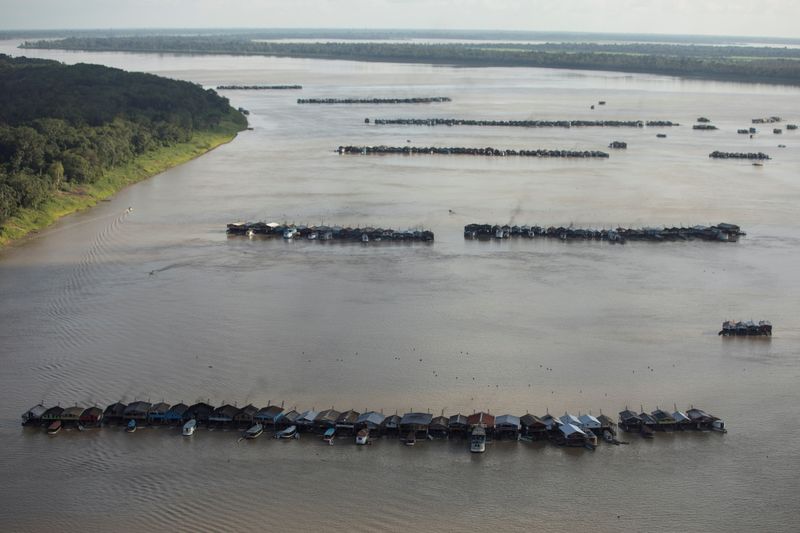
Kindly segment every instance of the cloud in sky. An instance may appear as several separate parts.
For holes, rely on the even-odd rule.
[[[105,28],[209,28],[213,27],[288,28],[336,27],[341,28],[404,28],[481,29],[737,35],[800,37],[800,2],[795,0],[432,0],[0,0],[0,29]]]

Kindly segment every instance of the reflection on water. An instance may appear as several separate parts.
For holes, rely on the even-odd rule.
[[[398,529],[415,520],[434,530],[502,524],[509,529],[710,531],[794,529],[791,508],[798,490],[796,409],[798,366],[798,236],[797,134],[783,134],[784,150],[771,134],[736,136],[752,117],[775,115],[797,122],[797,89],[602,73],[515,69],[475,69],[260,58],[190,57],[25,51],[70,61],[93,61],[187,79],[211,86],[223,83],[301,83],[304,97],[453,96],[453,103],[424,106],[296,106],[295,95],[231,90],[232,104],[250,109],[253,130],[206,156],[128,189],[92,210],[70,217],[35,238],[0,253],[0,415],[2,523],[9,529],[243,529],[257,522],[265,527]],[[483,457],[470,456],[463,442],[423,442],[411,449],[386,438],[363,450],[341,441],[331,448],[312,438],[288,443],[265,438],[238,444],[236,432],[201,432],[186,440],[175,430],[63,432],[54,438],[18,426],[17,416],[37,401],[87,404],[150,398],[174,403],[200,400],[356,410],[536,413],[589,412],[698,406],[725,418],[730,434],[676,434],[590,452],[525,443],[493,443]],[[749,235],[739,243],[626,243],[463,240],[464,223],[508,223],[594,227],[737,222]],[[433,228],[433,245],[374,245],[234,238],[224,235],[226,222],[260,219],[301,223]],[[332,152],[340,144],[420,145],[603,149],[614,139],[630,146],[603,162],[413,156],[341,157]],[[380,127],[364,125],[363,118],[440,117],[502,119],[665,119],[685,124],[657,140],[658,129],[568,129]],[[730,319],[771,319],[776,335],[770,339],[719,339],[719,324]],[[713,150],[765,152],[774,158],[763,167],[706,157]],[[699,133],[688,126],[700,115],[711,117],[720,131]],[[285,517],[262,511],[266,507],[295,510]],[[109,511],[86,514],[87,501]],[[49,513],[29,512],[46,500]]]

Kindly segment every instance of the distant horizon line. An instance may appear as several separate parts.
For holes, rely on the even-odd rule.
[[[95,27],[73,28],[0,28],[0,34],[49,33],[102,32],[156,32],[195,31],[213,33],[232,31],[239,33],[250,32],[318,32],[366,34],[373,33],[394,33],[463,34],[467,33],[482,34],[498,34],[511,35],[519,37],[527,35],[536,36],[603,36],[680,38],[684,40],[693,38],[723,40],[756,40],[775,43],[800,43],[800,37],[751,35],[714,34],[641,32],[616,32],[559,30],[479,29],[462,28],[454,29],[430,28],[408,28],[386,27],[375,28],[313,27],[221,27],[195,26],[179,27]]]

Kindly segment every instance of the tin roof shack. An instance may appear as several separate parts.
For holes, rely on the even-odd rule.
[[[695,430],[710,430],[713,428],[713,424],[717,419],[701,409],[691,408],[686,413],[693,424]]]
[[[289,427],[293,425],[297,425],[297,421],[301,415],[297,411],[293,410],[283,411],[275,415],[274,420],[274,426],[276,430],[281,430]]]
[[[328,429],[334,428],[337,420],[341,413],[333,409],[328,409],[320,412],[317,415],[314,419],[313,427],[315,432],[322,434]]]
[[[382,414],[373,411],[369,411],[360,415],[356,421],[355,428],[356,431],[363,429],[368,429],[373,436],[380,434],[383,428],[383,423],[386,417]]]
[[[495,416],[485,412],[477,412],[467,417],[468,427],[471,432],[476,426],[483,426],[488,438],[488,436],[493,435],[495,427]]]
[[[200,402],[190,406],[184,414],[184,419],[189,420],[194,419],[199,424],[208,424],[209,418],[215,409],[211,404]]]
[[[558,428],[562,423],[559,419],[552,415],[548,413],[540,418],[545,425],[547,432],[553,434],[558,432]]]
[[[396,435],[399,431],[399,429],[401,418],[399,415],[396,414],[385,417],[383,424],[383,431],[388,434],[392,435]]]
[[[521,426],[521,422],[519,417],[508,414],[497,416],[495,423],[495,435],[498,439],[517,440],[519,437]]]
[[[581,422],[579,418],[569,413],[565,412],[564,416],[559,417],[560,422],[563,424],[571,424],[583,430]]]
[[[639,432],[642,426],[642,419],[633,411],[627,409],[619,413],[619,425],[624,431],[631,432]]]
[[[315,420],[318,415],[318,412],[314,410],[307,410],[298,416],[296,420],[296,424],[299,431],[310,431],[313,429]]]
[[[103,419],[104,423],[109,424],[119,424],[122,422],[124,413],[127,405],[121,402],[116,402],[116,403],[109,405],[104,411]]]
[[[189,407],[183,403],[178,403],[178,404],[171,406],[165,415],[164,420],[165,424],[175,425],[179,425],[183,423],[189,419],[185,416]]]
[[[355,435],[355,425],[360,415],[361,414],[353,410],[349,410],[340,414],[335,421],[335,428],[338,433],[346,435]]]
[[[69,426],[76,427],[80,421],[80,417],[86,408],[77,406],[68,407],[63,410],[60,416],[61,421],[63,426]]]
[[[170,404],[163,402],[159,402],[152,405],[148,413],[148,423],[153,424],[160,425],[165,423],[166,415],[170,408]]]
[[[85,427],[98,427],[101,425],[103,418],[103,410],[96,406],[86,408],[80,416],[79,421],[80,424]]]
[[[547,434],[547,427],[541,419],[533,414],[528,413],[520,417],[521,431],[521,435],[525,438],[533,440],[540,440],[546,438]]]
[[[454,415],[450,416],[449,421],[449,432],[451,436],[464,436],[468,431],[468,424],[467,417],[459,413]]]
[[[48,409],[41,404],[37,404],[37,405],[31,408],[21,415],[22,421],[22,426],[33,426],[40,425],[42,422],[41,417]]]
[[[674,431],[676,427],[676,421],[673,416],[669,413],[665,411],[660,409],[655,409],[651,414],[656,422],[654,429],[661,431]]]
[[[677,410],[671,414],[674,419],[675,419],[676,423],[675,429],[683,431],[683,430],[692,429],[693,425],[691,420],[686,413]]]
[[[254,416],[254,420],[262,425],[274,427],[276,424],[276,420],[283,412],[283,408],[276,405],[270,405],[259,410]]]
[[[616,434],[615,427],[615,422],[610,417],[606,415],[601,413],[597,418],[601,425],[601,431],[609,431],[612,436]]]
[[[599,419],[589,414],[583,414],[578,417],[580,424],[580,428],[585,432],[590,431],[599,437],[602,437],[602,425]]]
[[[439,416],[432,419],[429,427],[428,434],[433,438],[444,439],[448,438],[449,434],[449,418],[445,416]]]
[[[135,401],[127,406],[127,407],[123,413],[123,421],[136,420],[137,422],[142,421],[142,422],[147,420],[148,415],[151,405],[149,402],[139,401]]]
[[[430,424],[433,418],[431,414],[427,413],[410,412],[404,414],[401,419],[399,427],[401,435],[404,435],[413,432],[417,438],[427,438]]]
[[[240,409],[235,406],[229,404],[225,404],[215,409],[210,415],[208,419],[209,425],[213,427],[229,427],[233,425],[234,417],[239,413]]]
[[[248,428],[252,426],[254,422],[254,418],[256,413],[258,412],[258,408],[249,403],[248,405],[242,408],[234,417],[233,423],[236,427],[243,428]]]
[[[588,445],[589,443],[586,433],[576,426],[569,424],[563,424],[559,426],[560,438],[557,439],[557,442],[566,446],[573,447],[583,447]]]

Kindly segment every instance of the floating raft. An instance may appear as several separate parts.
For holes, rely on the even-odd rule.
[[[400,147],[382,146],[339,146],[337,150],[339,154],[372,155],[398,154],[405,155],[415,154],[436,155],[462,155],[500,157],[524,157],[547,158],[608,158],[610,154],[600,151],[584,151],[533,149],[533,150],[502,149],[490,147],[483,148],[471,147],[427,147],[405,146]]]
[[[217,86],[217,90],[298,90],[304,88],[300,85],[221,85]]]
[[[557,227],[553,226],[546,227],[525,225],[520,226],[480,224],[469,224],[464,227],[464,238],[469,239],[504,239],[513,237],[536,238],[553,238],[563,240],[598,240],[623,243],[630,240],[661,242],[668,241],[685,241],[697,239],[709,241],[735,242],[741,236],[747,235],[735,224],[721,223],[713,226],[674,227],[668,228],[663,227],[641,228],[587,229],[561,226]]]
[[[672,121],[612,120],[480,120],[445,118],[433,118],[423,119],[409,118],[387,119],[377,118],[373,120],[375,125],[404,125],[445,126],[475,126],[545,128],[597,127],[636,127],[641,128],[645,126],[662,127],[680,126]],[[369,124],[369,118],[364,121]]]
[[[716,130],[718,129],[715,125],[709,124],[696,124],[691,127],[695,130]]]
[[[329,241],[366,242],[399,241],[415,241],[430,242],[434,241],[434,233],[429,230],[413,229],[401,230],[367,227],[356,227],[299,225],[258,222],[236,222],[227,225],[227,233],[231,235],[237,235],[275,237],[281,237],[285,239],[299,239]]]
[[[763,320],[756,323],[752,320],[748,321],[725,321],[718,335],[723,336],[772,336],[772,324],[768,321]]]
[[[446,97],[417,97],[415,98],[323,98],[318,98],[298,99],[297,104],[412,104],[439,103],[450,102],[452,98]]]
[[[762,152],[755,153],[727,152],[715,151],[709,154],[709,158],[720,159],[738,159],[761,160],[771,160],[770,156]]]

